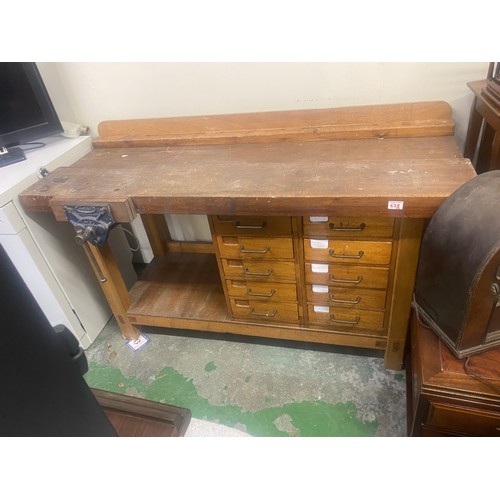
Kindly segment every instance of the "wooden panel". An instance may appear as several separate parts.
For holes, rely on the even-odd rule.
[[[375,290],[363,288],[356,289],[350,288],[341,288],[324,285],[307,285],[307,300],[312,303],[321,304],[327,304],[336,305],[344,307],[377,308],[381,309],[385,308],[386,298],[386,290]]]
[[[175,437],[184,436],[191,419],[191,411],[187,409],[134,397],[92,388],[92,392],[117,432],[118,437]]]
[[[175,253],[169,252],[162,258],[155,258],[151,264],[141,273],[138,280],[130,290],[131,304],[128,310],[128,315],[133,323],[135,316],[141,315],[158,316],[166,316],[199,320],[220,316],[219,311],[226,311],[225,301],[217,267],[215,256],[211,254],[201,254]]]
[[[309,304],[308,307],[309,322],[323,325],[327,325],[336,328],[341,328],[347,330],[360,328],[372,331],[382,331],[384,328],[385,313],[382,311],[344,308]]]
[[[264,236],[291,236],[292,233],[290,217],[262,217],[218,215],[212,217],[214,232],[220,235],[225,235]]]
[[[100,150],[93,151],[70,167],[58,168],[19,195],[21,202],[28,211],[49,211],[51,198],[86,204],[121,201],[125,195],[130,198],[138,213],[171,213],[248,215],[261,216],[297,215],[304,216],[322,213],[352,216],[421,217],[431,216],[444,199],[476,173],[469,160],[451,156],[448,147],[436,145],[437,153],[426,141],[424,151],[410,139],[387,139],[383,141],[356,141],[356,149],[349,140],[343,145],[336,141],[323,141],[307,143],[281,143],[262,146],[249,144],[225,146],[204,146],[182,147],[168,155],[162,148],[147,148]],[[388,209],[389,201],[403,201],[402,210]],[[204,182],[192,182],[201,178]]]
[[[260,260],[265,259],[294,259],[292,238],[257,238],[229,236],[216,236],[216,240],[221,257],[232,259],[256,259]]]
[[[153,252],[154,256],[160,257],[165,255],[167,247],[167,244],[170,240],[170,236],[167,224],[164,216],[156,214],[143,214],[141,217],[147,236]]]
[[[463,359],[457,359],[453,354],[433,331],[423,325],[413,312],[411,324],[411,355],[407,364],[408,398],[408,432],[410,436],[433,435],[457,435],[498,436],[500,432],[500,373],[498,369],[500,358],[500,348],[495,349]]]
[[[247,300],[230,298],[232,314],[237,318],[244,318],[251,320],[262,322],[282,322],[286,323],[298,321],[298,309],[297,304],[291,303],[269,302],[264,302],[256,300]]]
[[[425,221],[421,219],[400,219],[398,223],[397,248],[394,258],[394,272],[392,280],[392,292],[388,308],[391,312],[388,330],[388,346],[385,357],[385,366],[390,369],[400,370],[402,368],[405,348],[409,325],[410,312],[421,241]]]
[[[64,210],[64,206],[69,205],[98,206],[109,206],[111,214],[115,222],[122,223],[129,223],[135,218],[137,214],[131,200],[127,198],[123,198],[119,200],[113,200],[108,202],[101,200],[90,203],[82,202],[76,203],[70,198],[63,199],[59,198],[54,198],[49,201],[50,207],[57,221],[66,221],[67,219],[66,214]]]
[[[272,112],[229,114],[203,116],[103,121],[98,126],[99,137],[93,140],[94,147],[112,147],[125,144],[132,146],[212,144],[247,143],[254,142],[261,143],[288,140],[315,140],[376,137],[404,137],[452,135],[454,130],[454,124],[451,117],[451,108],[448,103],[441,101],[429,102],[363,106],[327,109],[278,111]]]
[[[256,282],[237,280],[225,280],[229,296],[234,297],[266,301],[291,302],[297,302],[297,292],[296,285],[291,283]]]
[[[344,287],[386,289],[388,285],[389,275],[389,267],[371,267],[352,265],[328,264],[305,262],[305,276],[308,283],[331,285],[335,285]]]
[[[393,234],[394,219],[388,218],[374,218],[370,217],[350,218],[311,216],[303,218],[303,231],[305,237],[309,237],[346,238],[391,238]]]
[[[431,402],[427,421],[426,424],[439,428],[462,433],[479,436],[500,436],[500,414],[475,410],[473,408],[459,407],[451,405],[441,404]]]
[[[250,279],[255,279],[260,281],[264,279],[271,279],[269,280],[279,279],[295,281],[295,265],[293,261],[261,261],[222,259],[222,263],[224,275],[231,278]]]
[[[320,262],[340,262],[348,264],[389,264],[391,260],[392,242],[385,242],[346,240],[314,240],[306,238],[304,241],[304,255],[306,260]],[[326,246],[326,248],[313,248],[313,246]]]

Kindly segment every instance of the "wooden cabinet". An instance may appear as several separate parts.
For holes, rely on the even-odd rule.
[[[292,217],[269,217],[263,216],[259,218],[223,215],[210,217],[215,248],[228,308],[234,319],[244,319],[250,321],[288,323],[298,324],[300,320],[297,286],[301,279],[296,273],[296,253],[293,248],[297,236],[292,229]]]
[[[293,323],[301,326],[301,338],[306,341],[310,332],[317,331],[345,336],[355,345],[359,338],[371,338],[372,347],[385,345],[392,311],[391,302],[399,240],[400,223],[393,218],[373,217],[342,218],[327,216],[291,217],[246,217],[223,215],[209,218],[229,314],[236,320],[241,319],[258,323]]]
[[[390,309],[386,307],[392,289],[391,282],[394,272],[394,248],[398,243],[398,237],[394,238],[394,228],[400,226],[391,218],[377,218],[367,217],[345,218],[322,216],[303,217],[305,274],[308,322],[336,329],[386,336]]]
[[[100,127],[109,136],[95,140],[96,150],[76,164],[53,173],[19,196],[27,211],[51,211],[60,222],[67,222],[66,206],[108,211],[117,225],[141,217],[155,257],[132,288],[127,290],[108,245],[84,244],[84,248],[125,338],[137,338],[141,325],[237,334],[383,350],[386,368],[402,369],[414,281],[424,225],[445,198],[476,174],[469,160],[462,158],[454,140],[450,106],[442,101],[331,110],[312,110],[149,121]],[[208,215],[213,241],[209,243],[171,241],[164,214]]]
[[[500,349],[495,349],[460,360],[456,358],[435,333],[417,321],[417,315],[413,315],[411,326],[411,349],[408,353],[407,366],[408,435],[413,436],[500,436]]]

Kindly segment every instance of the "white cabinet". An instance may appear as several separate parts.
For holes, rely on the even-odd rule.
[[[52,325],[63,324],[74,334],[83,348],[87,348],[97,336],[110,318],[111,311],[82,249],[74,240],[75,232],[70,223],[57,222],[51,213],[25,213],[19,203],[16,195],[38,180],[40,168],[49,171],[61,166],[69,166],[92,149],[90,136],[71,139],[58,136],[44,139],[46,146],[38,150],[28,151],[26,160],[0,169],[0,243],[4,248],[41,308]],[[109,241],[118,261],[128,287],[137,279],[132,264],[132,254],[127,245],[125,236],[118,226],[111,233]]]

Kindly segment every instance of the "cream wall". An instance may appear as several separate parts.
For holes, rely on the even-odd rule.
[[[438,100],[445,100],[452,106],[456,127],[457,142],[463,146],[472,96],[465,83],[485,78],[489,64],[480,62],[464,63],[415,62],[407,63],[373,62],[364,63],[334,62],[234,63],[228,62],[176,63],[156,62],[47,62],[38,64],[62,120],[88,125],[93,136],[97,135],[97,126],[100,121],[112,119],[178,116],[276,110],[322,108],[370,104]]]

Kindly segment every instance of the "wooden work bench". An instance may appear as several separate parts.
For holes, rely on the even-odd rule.
[[[464,159],[455,142],[449,104],[437,102],[319,110],[108,122],[101,123],[93,151],[75,164],[55,171],[19,195],[27,211],[51,211],[59,221],[73,220],[77,233],[125,338],[138,338],[140,325],[228,333],[384,350],[387,369],[402,369],[419,248],[425,224],[444,199],[476,174],[469,160]],[[155,256],[133,287],[127,290],[108,244],[89,244],[100,221],[87,223],[84,213],[102,208],[109,227],[141,217]],[[212,243],[171,241],[164,214],[207,214],[212,234]]]

